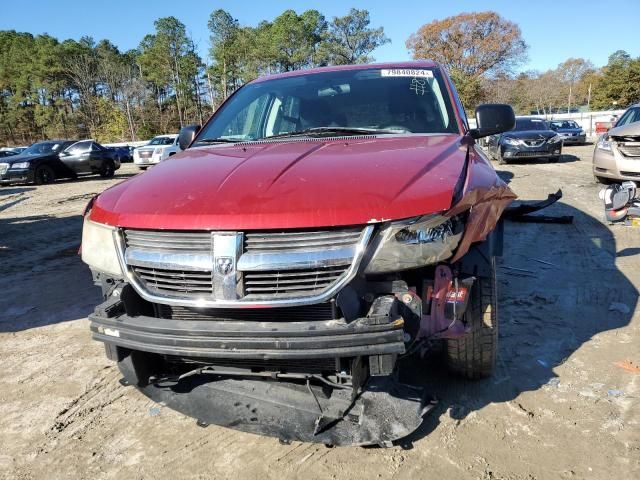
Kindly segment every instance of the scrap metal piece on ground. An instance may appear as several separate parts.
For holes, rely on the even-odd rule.
[[[558,216],[536,215],[521,215],[523,216],[518,216],[508,219],[511,221],[525,223],[537,223],[560,224],[569,224],[573,223],[573,216]]]
[[[532,213],[548,207],[555,203],[563,197],[561,188],[554,194],[549,194],[547,200],[528,202],[520,201],[517,205],[511,206],[505,209],[502,217],[509,220],[513,220],[519,217]]]
[[[563,194],[560,188],[556,193],[548,195],[547,200],[528,202],[520,202],[516,205],[505,209],[502,217],[507,220],[525,223],[538,223],[561,224],[569,224],[573,222],[573,216],[559,216],[537,215],[530,215],[531,213],[539,211],[552,205],[562,198]]]

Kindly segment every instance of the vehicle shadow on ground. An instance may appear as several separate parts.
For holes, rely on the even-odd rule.
[[[56,217],[45,215],[35,215],[27,217],[0,218],[0,280],[0,333],[20,331],[86,317],[100,301],[100,290],[93,285],[90,270],[82,262],[78,253],[81,238],[82,216]]]
[[[491,404],[512,401],[524,392],[556,387],[564,380],[553,370],[569,360],[574,353],[597,334],[626,326],[630,323],[638,301],[638,292],[634,285],[616,266],[616,242],[610,229],[584,212],[562,203],[557,203],[545,214],[574,215],[574,223],[569,225],[506,223],[504,254],[498,265],[498,308],[500,320],[498,361],[494,375],[487,380],[469,381],[451,376],[439,355],[421,362],[417,376],[427,392],[439,399],[439,404],[425,419],[423,425],[403,442],[409,446],[438,427],[443,414],[458,420]],[[632,255],[638,253],[640,249],[624,249],[617,255]],[[501,177],[507,179],[505,172],[499,172]]]

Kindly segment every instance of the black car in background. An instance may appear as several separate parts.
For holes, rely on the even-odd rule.
[[[17,155],[17,152],[15,152],[11,150],[4,150],[0,151],[0,159],[6,157]]]
[[[0,159],[0,184],[4,185],[12,183],[31,183],[42,184],[51,183],[60,178],[75,178],[80,174],[98,174],[106,178],[111,177],[120,166],[120,162],[116,153],[91,140],[78,141],[56,140],[35,143],[20,154]]]
[[[557,162],[561,155],[563,140],[561,136],[551,129],[545,119],[529,117],[516,117],[516,124],[513,130],[508,131],[500,135],[490,137],[487,146],[490,155],[501,164],[505,164],[517,160],[536,158],[546,158],[550,162]]]

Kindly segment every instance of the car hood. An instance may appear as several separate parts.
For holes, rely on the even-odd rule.
[[[640,121],[632,123],[613,128],[608,131],[608,135],[613,136],[640,136]]]
[[[58,158],[58,154],[49,154],[29,155],[19,154],[14,156],[5,157],[0,161],[3,163],[8,163],[10,164],[23,162],[28,161],[34,161],[49,158],[54,159]]]
[[[95,200],[91,214],[92,220],[120,227],[160,229],[208,229],[231,230],[302,228],[364,224],[443,211],[451,206],[454,187],[460,178],[467,150],[458,135],[412,135],[377,138],[255,142],[235,145],[191,148],[141,174],[105,191]]]
[[[556,132],[552,130],[532,130],[528,131],[510,131],[505,133],[502,137],[507,137],[520,139],[525,140],[533,140],[541,138],[547,139],[552,137],[556,135]]]

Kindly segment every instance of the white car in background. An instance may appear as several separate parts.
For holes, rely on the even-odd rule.
[[[140,169],[144,170],[150,166],[158,163],[181,151],[178,142],[178,134],[160,135],[155,137],[147,144],[134,150],[133,157],[134,164],[138,166]]]

